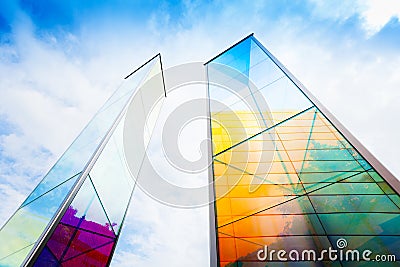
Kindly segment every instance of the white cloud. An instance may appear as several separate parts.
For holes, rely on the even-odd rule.
[[[132,208],[127,218],[126,224],[123,229],[123,244],[118,244],[115,257],[113,257],[112,266],[162,266],[166,264],[170,266],[208,266],[209,262],[208,225],[208,208],[186,209],[174,208],[163,205],[150,198],[141,191],[137,190],[132,201]]]
[[[372,36],[381,30],[392,18],[400,20],[400,2],[396,0],[374,0],[362,1],[362,0],[358,2],[365,4],[365,7],[360,13],[363,20],[363,26],[368,36]]]
[[[1,219],[0,227],[4,226],[3,225],[10,217],[16,210],[20,204],[24,199],[26,196],[24,192],[23,191],[22,193],[20,189],[15,189],[15,187],[10,185],[4,184],[0,184],[0,202],[2,203],[6,203],[8,204],[4,205],[0,211],[0,221]]]
[[[348,19],[359,11],[360,7],[357,1],[329,1],[313,0],[309,1],[314,5],[313,14],[318,17],[325,18],[333,19],[342,22]]]
[[[398,74],[400,70],[400,57],[398,53],[385,51],[377,47],[373,47],[357,42],[334,42],[334,40],[317,42],[314,38],[304,36],[297,41],[296,49],[291,49],[290,42],[274,47],[275,54],[294,74],[361,142],[368,149],[385,165],[394,173],[396,177],[400,177],[400,167],[395,153],[400,149],[400,144],[397,137],[400,131],[400,127],[396,122],[396,114],[400,113],[400,108],[398,104],[400,80]]]
[[[8,134],[2,138],[1,147],[6,155],[16,160],[21,172],[7,178],[16,186],[0,183],[0,203],[11,203],[0,213],[0,222],[5,220],[35,184],[28,178],[28,174],[43,174],[70,143],[123,76],[157,52],[161,51],[164,65],[169,66],[189,61],[205,61],[223,50],[250,32],[254,32],[261,42],[275,54],[372,152],[400,178],[400,169],[396,152],[400,150],[398,138],[399,128],[397,115],[400,111],[398,103],[400,82],[398,73],[400,64],[398,52],[370,46],[356,40],[333,39],[329,33],[318,33],[318,24],[315,31],[304,30],[297,20],[286,18],[276,23],[261,14],[253,15],[248,4],[245,8],[248,14],[239,8],[220,9],[217,13],[198,13],[192,9],[187,12],[189,18],[197,18],[189,28],[168,25],[161,29],[156,17],[140,26],[128,25],[119,27],[104,25],[99,29],[94,20],[89,18],[79,33],[67,34],[66,41],[50,35],[41,39],[34,35],[34,25],[23,23],[14,27],[15,45],[0,46],[0,112],[5,114],[20,129],[20,133]],[[203,210],[183,210],[167,208],[143,196],[133,203],[121,241],[127,246],[118,250],[114,261],[117,266],[130,266],[134,264],[146,266],[164,265],[177,266],[206,266],[208,261],[203,254],[208,252],[207,236],[208,214]],[[330,16],[342,22],[357,13],[365,22],[364,29],[370,35],[380,30],[393,16],[399,17],[399,11],[395,2],[388,8],[382,11],[369,0],[370,5],[338,5],[317,4],[318,9],[327,11],[320,16]],[[137,234],[132,230],[140,225],[149,231]],[[48,149],[53,155],[38,153],[42,147]],[[22,194],[17,186],[23,183],[27,184]],[[11,164],[4,162],[0,169],[11,168]],[[139,245],[142,253],[135,252]],[[183,263],[180,259],[189,260]]]
[[[392,18],[400,20],[400,2],[396,0],[367,0],[345,1],[328,1],[310,0],[310,2],[314,4],[314,15],[320,17],[333,19],[340,22],[344,22],[353,16],[358,16],[361,20],[361,25],[365,33],[368,38],[379,32]]]

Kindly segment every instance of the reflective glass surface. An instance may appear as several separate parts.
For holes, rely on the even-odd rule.
[[[123,132],[126,109],[132,98],[140,99],[141,106],[145,106],[142,110],[149,110],[151,98],[147,94],[153,96],[155,91],[163,93],[163,85],[158,78],[157,84],[148,82],[150,78],[161,71],[160,59],[158,55],[125,80],[122,84],[100,109],[80,134],[0,231],[0,240],[12,240],[12,242],[0,244],[0,254],[1,266],[15,266],[21,264],[46,227],[54,217],[57,211],[78,180],[91,158],[101,145],[105,144],[104,149],[82,186],[63,216],[49,240],[36,263],[37,267],[56,262],[55,266],[79,266],[84,262],[92,266],[104,266],[107,262],[122,224],[124,215],[128,205],[134,182],[126,166],[123,145]],[[149,137],[157,116],[147,121],[147,113],[137,114],[136,118],[144,120],[148,124],[144,128]],[[137,92],[139,87],[143,90],[146,83],[148,92]],[[110,131],[110,139],[104,139]],[[122,119],[116,120],[122,115]],[[117,123],[118,127],[112,127]]]
[[[158,56],[157,61],[153,63],[148,75],[141,81],[141,85],[126,108],[120,107],[124,112],[113,128],[110,138],[106,142],[84,182],[80,187],[72,202],[63,215],[55,230],[50,237],[35,264],[39,266],[51,265],[58,266],[106,266],[110,260],[111,254],[119,236],[140,169],[159,111],[159,106],[153,107],[159,98],[164,98],[164,89],[161,77],[161,68]],[[125,156],[126,143],[124,137],[127,123],[133,127],[132,131],[137,135],[129,135],[129,147],[135,154],[133,168],[127,164],[129,158]],[[113,106],[105,104],[106,108],[102,108],[101,113]]]
[[[213,144],[213,174],[216,199],[215,208],[220,266],[266,266],[257,257],[257,253],[266,246],[272,250],[283,249],[287,251],[294,249],[301,251],[311,249],[318,251],[331,247],[336,248],[339,237],[346,238],[350,249],[372,250],[375,255],[380,253],[393,254],[399,259],[400,255],[394,248],[400,239],[400,198],[386,181],[346,139],[285,73],[272,61],[270,56],[254,37],[250,36],[208,64],[211,125],[211,132]],[[281,262],[275,257],[267,266],[294,265],[299,266],[314,266],[316,262]],[[351,266],[349,262],[321,263],[317,264],[337,266]],[[241,84],[229,90],[225,87]]]
[[[89,177],[88,176],[69,207],[66,211],[57,227],[48,241],[46,246],[35,263],[36,266],[42,266],[50,264],[52,261],[57,266],[69,266],[87,264],[91,266],[105,266],[110,255],[111,249],[116,237],[114,233],[110,222],[105,213],[101,202]]]

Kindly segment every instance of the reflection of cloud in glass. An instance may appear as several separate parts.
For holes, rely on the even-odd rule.
[[[77,216],[78,210],[70,206],[67,210],[53,234],[35,264],[37,266],[49,264],[49,262],[56,264],[61,264],[64,266],[75,266],[80,265],[84,261],[86,265],[95,266],[105,266],[111,253],[112,248],[115,241],[115,236],[109,225],[100,223],[86,218],[86,215],[81,216]]]
[[[320,251],[336,246],[337,236],[345,236],[352,248],[365,249],[369,246],[377,249],[376,253],[396,254],[395,247],[388,241],[400,242],[396,237],[399,231],[398,223],[400,219],[399,196],[342,134],[311,100],[302,87],[293,82],[295,78],[283,72],[284,68],[252,35],[237,44],[215,61],[241,69],[251,77],[252,73],[258,73],[257,82],[260,90],[248,87],[256,104],[264,98],[271,106],[271,119],[250,137],[235,136],[235,131],[229,132],[223,129],[239,127],[252,128],[255,119],[251,116],[260,111],[249,111],[234,103],[230,105],[234,112],[220,111],[211,109],[211,117],[218,119],[225,128],[215,124],[212,128],[212,136],[217,150],[213,150],[216,199],[217,231],[220,261],[220,266],[234,266],[238,264],[258,266],[257,251],[267,246],[272,250],[309,250]],[[254,178],[261,182],[255,191],[249,190],[248,185]],[[255,42],[246,52],[238,48],[249,42]],[[261,156],[269,150],[275,156],[270,159]],[[210,66],[209,71],[218,73],[219,69]],[[259,68],[260,64],[264,64],[264,68],[254,72],[250,70]],[[214,88],[210,86],[210,95],[213,96]],[[221,194],[229,187],[229,194]],[[388,181],[394,183],[388,174]],[[382,173],[388,172],[381,168]]]

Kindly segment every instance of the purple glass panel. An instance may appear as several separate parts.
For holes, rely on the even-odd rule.
[[[73,240],[70,245],[68,251],[64,257],[62,261],[67,260],[78,255],[85,253],[103,246],[106,244],[112,243],[114,239],[85,231],[86,230],[78,230],[75,235]]]
[[[61,224],[59,224],[56,229],[50,240],[48,241],[47,246],[59,261],[63,255],[63,253],[65,253],[67,246],[76,230],[76,228]]]
[[[67,210],[64,215],[35,264],[37,266],[105,266],[115,241],[115,236],[109,225],[88,221],[85,216],[77,217],[78,211],[71,206]]]
[[[56,267],[60,266],[60,265],[57,260],[51,252],[47,247],[45,247],[39,257],[36,261],[34,265],[34,267]]]
[[[116,237],[110,226],[108,222],[103,225],[92,221],[88,221],[85,217],[81,218],[77,217],[76,215],[78,211],[71,206],[67,209],[67,211],[66,212],[61,220],[62,223],[77,227],[84,229],[94,232],[98,233],[112,237]]]

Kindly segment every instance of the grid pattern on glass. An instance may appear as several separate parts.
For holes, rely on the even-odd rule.
[[[87,177],[80,190],[67,210],[35,263],[35,266],[45,266],[51,263],[57,266],[73,266],[82,265],[83,261],[79,265],[76,258],[85,259],[85,264],[92,266],[104,266],[106,265],[111,252],[112,245],[115,241],[116,237],[112,229],[112,225],[104,211],[104,208],[96,192],[91,179]]]
[[[32,192],[17,211],[1,229],[0,236],[2,240],[14,240],[9,244],[4,243],[0,245],[0,257],[3,266],[14,266],[22,263],[46,227],[52,219],[73,187],[88,162],[114,124],[129,102],[128,101],[136,92],[139,87],[149,80],[150,76],[160,73],[161,69],[159,55],[157,55],[140,68],[123,83],[96,114],[71,145]],[[122,144],[122,134],[123,122],[118,130],[109,141],[110,145],[106,145],[105,156],[99,157],[97,166],[93,171],[93,180],[97,187],[98,193],[94,187],[96,194],[101,194],[101,200],[108,204],[106,214],[104,205],[100,204],[105,215],[113,237],[120,229],[133,186],[133,179],[127,180],[130,175],[127,170],[123,168],[125,163],[121,157],[123,153]],[[126,191],[119,190],[114,186],[113,196],[120,194],[120,202],[112,208],[114,202],[110,201],[110,191],[104,192],[104,189],[111,180]],[[63,231],[57,225],[58,229],[54,231],[55,239],[62,238],[56,234],[63,233],[67,235],[68,231]],[[114,244],[102,244],[100,240],[96,245],[108,248],[110,253]],[[78,233],[88,230],[84,227],[91,225],[83,221]],[[157,91],[163,92],[163,84],[157,85]],[[48,258],[50,250],[46,249],[40,257],[44,255]],[[71,211],[67,210],[64,216],[71,215]],[[148,126],[145,131],[149,132],[152,126]],[[75,257],[86,261],[83,256]],[[79,236],[88,236],[86,232]],[[77,264],[76,258],[71,264]],[[107,160],[106,157],[111,158],[117,160]],[[87,240],[94,240],[91,236]],[[31,249],[26,249],[27,245]],[[18,258],[19,262],[15,263]],[[69,242],[73,242],[72,238]]]
[[[210,110],[213,114],[212,124],[216,124],[221,121],[230,120],[230,122],[217,127],[212,127],[212,131],[222,131],[230,138],[225,138],[225,143],[219,143],[220,147],[214,147],[214,153],[218,153],[266,128],[269,128],[313,106],[313,105],[297,87],[269,58],[252,38],[247,38],[212,61],[207,64],[210,100],[216,100],[210,102]],[[228,113],[241,113],[237,116],[233,116]],[[241,124],[246,121],[246,128]],[[212,133],[217,137],[220,135]],[[228,118],[220,118],[224,116]]]
[[[157,100],[164,98],[163,81],[161,77],[161,68],[160,61],[154,63],[148,75],[142,82],[140,87],[123,113],[116,123],[111,135],[94,164],[84,182],[58,224],[35,262],[36,267],[51,264],[65,266],[106,266],[110,260],[111,254],[118,239],[125,216],[135,185],[138,173],[128,168],[125,152],[124,133],[126,123],[131,120],[135,123],[137,135],[129,136],[134,147],[128,147],[133,150],[140,161],[145,156],[147,145],[151,137],[155,122],[158,118],[159,106],[153,108],[154,103],[158,103]]]
[[[288,90],[285,83],[280,83],[288,77],[281,78],[271,73],[277,70],[269,65],[276,65],[268,59],[269,63],[261,61],[253,69],[265,63],[265,68],[256,69],[260,76],[255,83],[260,84],[263,72],[265,77],[277,77],[279,78],[258,91],[262,94],[253,100],[258,102],[261,96],[266,98],[270,108],[270,114],[274,121],[263,129],[255,126],[257,122],[254,115],[260,110],[247,110],[238,105],[229,105],[229,109],[213,109],[212,100],[221,96],[212,92],[217,87],[209,86],[213,152],[214,185],[216,200],[217,228],[220,266],[258,266],[257,252],[267,246],[274,250],[284,249],[288,251],[296,247],[300,251],[310,249],[318,251],[336,246],[337,239],[343,236],[349,237],[353,249],[375,249],[375,253],[395,254],[398,260],[400,256],[391,242],[400,244],[400,198],[389,185],[354,148],[320,111],[306,97],[294,84]],[[235,57],[246,57],[245,48],[238,49],[243,53],[237,54],[234,47],[226,52],[229,56],[223,55],[215,60],[220,63],[230,64],[235,61]],[[251,135],[235,135],[239,127],[250,129]],[[242,66],[239,70],[246,75],[251,75],[252,65],[248,64],[250,71],[243,71],[243,59],[238,59]],[[208,76],[213,77],[212,72],[221,70],[209,66]],[[255,37],[250,37],[242,43],[248,42]],[[259,47],[258,57],[262,57]],[[232,68],[239,68],[233,63]],[[279,105],[286,105],[282,110]],[[298,94],[292,98],[291,94]],[[218,100],[223,102],[224,98]]]
[[[123,147],[123,128],[124,124],[121,122],[117,127],[113,135],[97,160],[89,174],[92,181],[106,212],[110,219],[115,233],[119,231],[126,208],[129,202],[130,196],[134,186],[134,182],[125,163],[125,159]]]
[[[17,266],[24,260],[26,256],[32,248],[34,244],[30,244],[16,251],[10,255],[7,256],[0,259],[0,266]]]
[[[65,182],[16,211],[13,215],[2,228],[0,232],[0,240],[4,241],[0,245],[0,266],[18,266],[25,259],[33,245],[37,240],[56,211],[57,207],[62,204],[64,192],[68,192],[76,180],[72,178]],[[30,249],[25,249],[28,245]],[[16,263],[18,259],[20,261]]]
[[[100,109],[91,120],[57,162],[24,202],[21,207],[35,198],[50,190],[67,179],[69,177],[74,175],[82,170],[122,110],[126,106],[127,102],[146,76],[153,65],[157,60],[145,66],[129,79],[124,81],[121,85]]]

